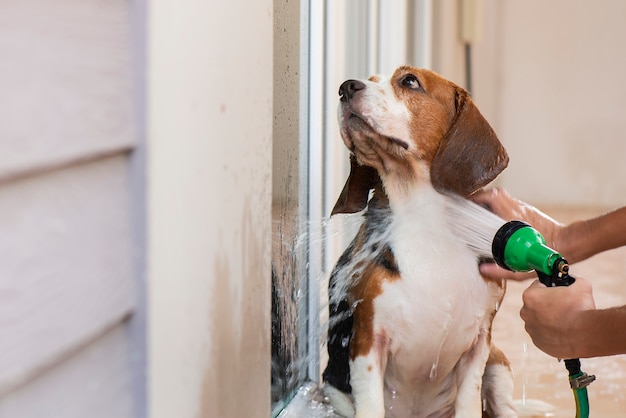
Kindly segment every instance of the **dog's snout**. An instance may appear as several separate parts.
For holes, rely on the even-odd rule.
[[[359,91],[365,89],[366,85],[362,82],[357,80],[347,80],[341,84],[339,89],[339,93],[341,100],[345,102],[353,98],[354,94]]]

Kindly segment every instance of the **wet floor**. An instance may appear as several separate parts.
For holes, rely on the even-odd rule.
[[[540,417],[546,416],[571,418],[575,416],[575,406],[564,365],[538,350],[525,332],[519,313],[522,292],[531,282],[509,282],[507,294],[494,323],[493,335],[494,341],[506,354],[511,361],[515,377],[515,398],[530,405],[536,401],[544,402],[552,406],[550,415],[542,414],[526,415]],[[597,380],[588,387],[590,409],[590,416],[603,418],[622,417],[626,416],[626,356],[614,356],[605,358],[581,359],[583,372],[596,375]],[[596,304],[599,308],[626,304],[626,246],[600,254],[572,266],[572,276],[581,275],[593,282]],[[576,219],[583,219],[601,213],[601,210],[570,210],[554,209],[545,211],[556,219],[566,222]]]

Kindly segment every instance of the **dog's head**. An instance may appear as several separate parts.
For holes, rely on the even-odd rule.
[[[416,182],[429,181],[437,190],[468,196],[493,180],[508,165],[508,155],[493,130],[481,114],[465,90],[432,71],[404,66],[397,69],[390,79],[373,76],[368,80],[347,80],[340,87],[339,119],[341,135],[345,144],[351,152],[351,173],[332,213],[352,213],[362,210],[367,204],[369,191],[382,181],[387,189],[390,185],[408,187]]]

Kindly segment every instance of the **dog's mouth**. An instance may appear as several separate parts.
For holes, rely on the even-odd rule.
[[[360,116],[354,112],[350,112],[348,116],[344,118],[341,128],[341,133],[345,143],[350,151],[354,151],[355,147],[355,139],[359,136],[363,135],[369,138],[382,138],[387,140],[391,143],[397,145],[405,150],[409,150],[409,144],[401,139],[384,135],[380,133],[369,124]]]

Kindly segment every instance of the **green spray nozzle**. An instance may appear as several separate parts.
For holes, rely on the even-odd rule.
[[[509,270],[523,272],[535,270],[540,281],[545,285],[550,287],[557,286],[568,286],[576,280],[568,274],[569,266],[566,260],[556,251],[548,247],[544,238],[539,232],[523,221],[511,221],[506,223],[497,231],[492,243],[492,254],[498,265]],[[595,380],[595,376],[582,372],[579,359],[566,359],[565,364],[569,374],[570,385],[573,390],[576,404],[576,418],[589,418],[589,405],[586,387]]]
[[[513,220],[506,223],[499,229],[494,238],[492,245],[492,252],[495,260],[500,266],[513,271],[521,272],[536,271],[540,280],[547,286],[560,286],[572,284],[574,280],[568,273],[569,266],[566,260],[556,251],[548,247],[544,238],[540,233],[525,222]]]

